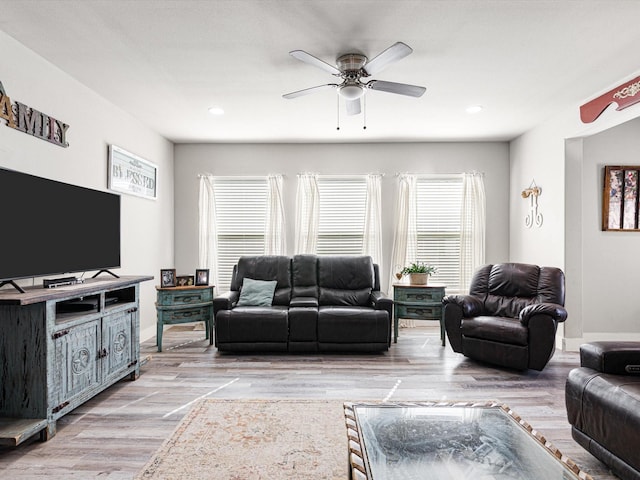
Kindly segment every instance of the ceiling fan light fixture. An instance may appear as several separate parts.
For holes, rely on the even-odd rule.
[[[211,106],[213,107],[209,107],[208,110],[209,114],[216,116],[224,115],[224,109],[220,108],[221,107]]]
[[[363,96],[364,92],[363,88],[361,86],[350,84],[352,85],[344,85],[339,88],[339,94],[347,100],[354,100],[359,98]]]
[[[483,106],[481,105],[472,105],[466,108],[466,112],[470,114],[475,114],[480,112],[483,110]]]

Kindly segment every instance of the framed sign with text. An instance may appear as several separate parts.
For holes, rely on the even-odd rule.
[[[157,199],[157,166],[151,162],[144,159],[115,145],[110,145],[109,150],[109,156],[108,189],[115,191],[151,199]]]

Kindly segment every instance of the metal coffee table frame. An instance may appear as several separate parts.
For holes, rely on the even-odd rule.
[[[464,408],[487,408],[500,410],[516,425],[524,431],[531,440],[540,446],[563,467],[563,478],[589,480],[594,480],[590,475],[582,471],[572,460],[565,456],[542,435],[507,406],[496,402],[404,402],[382,403],[352,402],[344,402],[344,409],[349,448],[349,471],[351,480],[379,480],[372,476],[371,467],[367,455],[367,445],[368,441],[363,434],[357,411],[357,407],[378,408],[451,407]]]

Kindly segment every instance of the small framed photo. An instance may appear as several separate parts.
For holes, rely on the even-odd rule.
[[[161,269],[161,276],[160,274],[161,282],[161,288],[172,287],[176,286],[176,269]]]
[[[180,275],[182,276],[177,276],[176,285],[177,286],[179,287],[192,286],[194,285],[194,276],[192,275]]]
[[[198,286],[208,286],[209,284],[209,269],[196,269],[195,281],[195,285]]]

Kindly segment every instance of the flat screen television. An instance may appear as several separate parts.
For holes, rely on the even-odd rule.
[[[51,180],[7,169],[0,168],[0,191],[2,198],[0,209],[0,282],[26,278],[116,268],[120,267],[120,195],[91,189]]]

